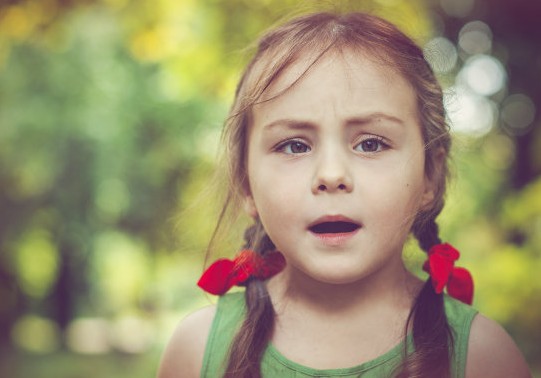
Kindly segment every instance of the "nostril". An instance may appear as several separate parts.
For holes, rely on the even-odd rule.
[[[340,184],[338,187],[339,190],[345,190],[346,188],[347,187],[343,184]]]
[[[323,185],[319,185],[318,188],[319,191],[326,191],[326,186],[322,184]]]

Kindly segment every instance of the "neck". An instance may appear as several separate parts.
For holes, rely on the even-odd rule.
[[[394,264],[385,268],[381,271],[353,282],[341,284],[332,284],[318,281],[293,268],[287,269],[269,282],[268,287],[274,304],[277,311],[284,307],[293,304],[308,309],[313,309],[321,313],[333,313],[337,314],[360,310],[367,311],[371,308],[382,306],[390,306],[399,309],[410,308],[422,284],[420,280],[411,274],[405,267],[401,259]]]

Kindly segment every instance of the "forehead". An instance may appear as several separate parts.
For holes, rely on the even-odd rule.
[[[261,100],[253,109],[254,123],[258,123],[262,118],[277,117],[317,117],[330,109],[337,114],[343,114],[370,112],[382,112],[407,118],[417,117],[417,102],[415,92],[407,80],[385,59],[380,59],[367,53],[349,50],[328,52],[319,58],[307,52],[283,71],[271,84],[264,93]]]

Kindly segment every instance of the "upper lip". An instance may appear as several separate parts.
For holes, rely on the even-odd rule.
[[[308,225],[309,229],[319,224],[331,222],[343,222],[352,223],[359,226],[360,228],[361,224],[360,223],[346,216],[342,215],[326,215],[316,219],[316,220]]]

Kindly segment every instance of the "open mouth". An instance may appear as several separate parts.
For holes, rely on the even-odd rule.
[[[359,229],[360,225],[352,222],[344,221],[337,221],[333,222],[324,222],[316,224],[308,228],[310,231],[316,234],[335,234],[350,233],[355,231]]]

